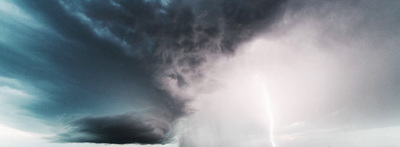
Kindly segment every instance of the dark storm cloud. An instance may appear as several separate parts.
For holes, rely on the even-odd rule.
[[[69,132],[61,135],[60,141],[71,142],[82,142],[105,143],[125,144],[129,143],[154,144],[165,143],[170,136],[171,127],[170,120],[165,120],[162,112],[157,112],[155,117],[149,117],[149,115],[143,114],[137,114],[133,113],[121,115],[108,116],[104,117],[86,117],[75,121],[71,124],[74,128]]]
[[[202,78],[201,71],[198,67],[208,61],[207,54],[233,54],[238,44],[248,40],[259,32],[270,27],[281,14],[286,0],[212,0],[190,1],[176,0],[168,1],[146,0],[78,1],[60,0],[62,1],[21,1],[15,2],[37,20],[45,25],[50,31],[37,30],[22,24],[12,24],[6,22],[2,25],[14,31],[8,38],[22,41],[11,43],[1,43],[3,52],[0,56],[1,75],[25,81],[34,85],[39,89],[40,99],[27,105],[28,109],[36,117],[52,122],[62,117],[72,117],[90,115],[106,117],[85,117],[69,124],[72,129],[60,135],[59,140],[70,142],[116,143],[163,143],[171,137],[173,125],[177,119],[188,113],[187,103],[189,98],[172,94],[170,85],[183,88],[190,85],[190,80]],[[135,113],[144,109],[140,117]],[[148,113],[156,110],[163,113]],[[23,48],[23,53],[16,51]],[[150,120],[146,118],[155,118]]]

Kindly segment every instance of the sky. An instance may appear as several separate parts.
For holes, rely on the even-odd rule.
[[[102,0],[98,1],[88,0],[81,1],[61,0],[48,1],[0,0],[0,141],[0,146],[9,147],[41,146],[82,147],[249,147],[400,147],[400,48],[400,1],[392,0],[170,0]]]

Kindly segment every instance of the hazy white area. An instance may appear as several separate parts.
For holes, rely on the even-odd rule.
[[[393,147],[400,144],[398,139],[400,132],[399,101],[399,77],[400,71],[398,67],[400,51],[398,48],[400,39],[395,25],[400,23],[389,18],[396,15],[391,5],[399,5],[394,2],[380,2],[369,1],[362,4],[346,5],[339,3],[322,4],[317,8],[305,8],[301,11],[294,13],[288,12],[281,23],[275,26],[272,31],[260,36],[241,46],[235,56],[220,60],[216,65],[205,72],[209,78],[209,88],[218,90],[199,96],[194,105],[198,112],[184,121],[182,129],[181,145],[186,147],[221,146],[241,146],[245,147],[272,146],[269,140],[269,128],[268,113],[265,108],[261,84],[265,83],[270,96],[274,114],[275,138],[278,147],[302,146],[318,147],[323,146],[331,146],[350,147],[361,146],[366,147],[387,146]]]

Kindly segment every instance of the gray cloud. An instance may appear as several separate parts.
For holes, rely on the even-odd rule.
[[[260,72],[265,78],[274,108],[275,124],[274,135],[278,146],[394,146],[399,144],[397,140],[400,105],[399,92],[399,43],[399,1],[381,0],[295,0],[289,1],[255,0],[146,0],[74,1],[70,0],[42,1],[24,1],[2,0],[0,4],[0,71],[0,129],[5,129],[0,136],[13,136],[7,132],[7,127],[16,128],[25,131],[45,132],[49,130],[48,134],[56,134],[54,140],[61,142],[79,142],[118,144],[136,143],[141,144],[163,144],[175,142],[182,146],[270,146],[268,121],[257,84],[248,79],[251,74]],[[20,139],[16,142],[33,145],[28,141]],[[217,89],[210,81],[223,85]],[[248,50],[243,51],[236,49],[241,45]],[[197,94],[212,89],[213,93]],[[195,114],[191,113],[193,108],[198,108]],[[218,57],[230,57],[226,61]],[[251,40],[250,45],[241,44]],[[69,144],[73,146],[87,144]]]
[[[39,90],[34,92],[39,99],[24,103],[23,107],[29,111],[32,116],[46,121],[50,124],[62,123],[66,118],[76,120],[67,125],[72,128],[60,134],[58,140],[70,142],[117,143],[164,143],[172,137],[174,123],[179,118],[188,114],[187,102],[193,98],[178,94],[171,87],[179,89],[189,86],[193,79],[201,82],[202,72],[199,67],[209,60],[208,54],[223,55],[232,55],[239,44],[250,39],[258,33],[270,27],[281,16],[286,0],[254,0],[248,1],[240,0],[164,1],[148,0],[126,1],[122,0],[106,1],[20,1],[14,2],[42,25],[46,29],[40,30],[26,25],[22,22],[4,22],[3,26],[13,31],[9,35],[10,40],[22,40],[18,42],[1,42],[3,54],[0,55],[1,76],[22,80],[35,86]],[[154,113],[146,113],[151,111],[163,112],[158,114]],[[126,132],[116,132],[123,129]],[[19,47],[24,50],[18,52]],[[135,113],[144,113],[139,116]],[[75,136],[84,136],[79,139]]]
[[[68,142],[85,142],[102,143],[123,144],[130,143],[153,144],[166,143],[171,136],[171,127],[170,120],[166,119],[162,112],[158,112],[151,115],[134,113],[119,115],[100,117],[87,117],[79,119],[71,123],[71,127],[69,132],[59,135],[59,141]]]

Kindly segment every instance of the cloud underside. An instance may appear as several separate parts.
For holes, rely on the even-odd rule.
[[[136,114],[132,113],[130,114],[116,115],[112,116],[100,117],[87,117],[77,120],[70,124],[72,128],[67,132],[59,135],[58,141],[65,142],[83,142],[100,143],[123,144],[131,143],[150,144],[158,144],[167,142],[171,134],[168,134],[171,128],[170,122],[160,119],[163,117],[152,118],[147,116],[143,116],[143,114]]]

